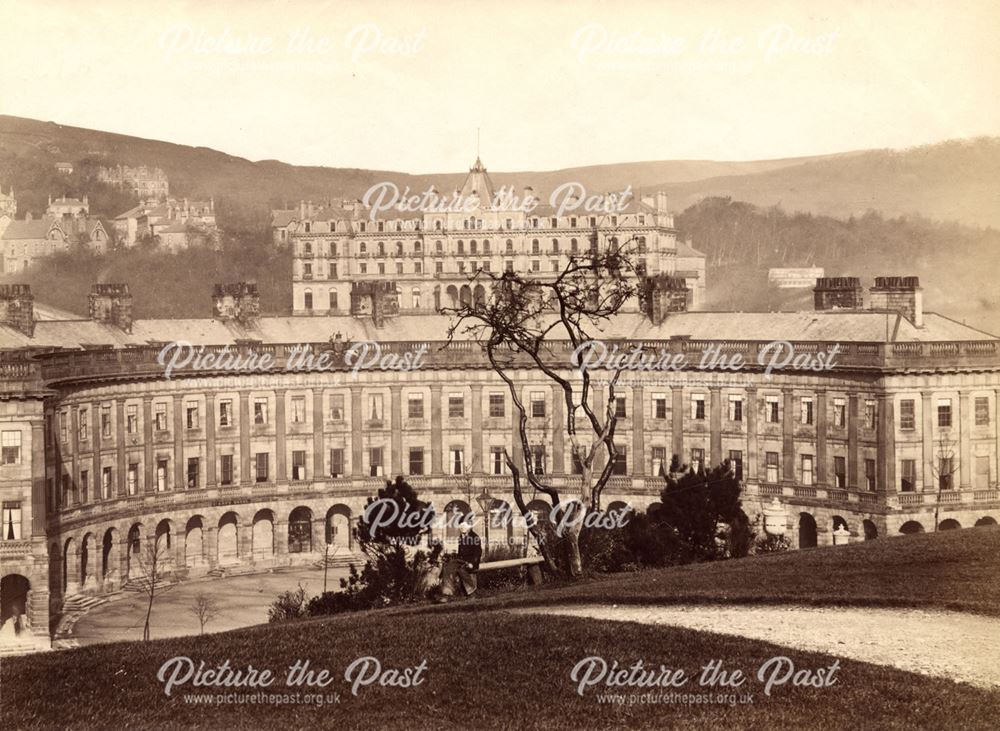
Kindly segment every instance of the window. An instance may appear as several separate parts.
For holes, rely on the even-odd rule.
[[[379,393],[369,394],[369,407],[368,411],[370,421],[381,421],[383,417],[383,394]]]
[[[499,475],[503,474],[504,464],[503,447],[490,447],[490,455],[491,473],[495,475]]]
[[[138,493],[138,479],[139,467],[138,463],[130,463],[128,466],[126,476],[126,487],[128,495],[133,496]]]
[[[223,454],[220,459],[221,473],[221,485],[231,485],[234,479],[233,458],[233,454]]]
[[[187,488],[192,489],[197,488],[199,484],[199,458],[195,457],[187,459]]]
[[[330,394],[330,407],[329,418],[333,421],[341,421],[344,417],[344,394]]]
[[[264,425],[268,423],[268,400],[265,398],[259,398],[254,400],[254,425]]]
[[[836,456],[834,459],[834,468],[835,486],[838,488],[846,488],[846,461],[844,457],[840,456]]]
[[[939,428],[950,428],[952,425],[952,412],[950,399],[940,399],[937,404],[937,419]]]
[[[78,436],[80,440],[85,441],[89,439],[88,420],[88,415],[89,413],[87,409],[80,409],[78,413]]]
[[[770,483],[776,483],[779,479],[779,454],[776,452],[766,452],[766,481]]]
[[[58,416],[59,420],[60,439],[63,443],[67,441],[67,415],[65,411],[61,411]]]
[[[739,481],[743,481],[743,462],[742,451],[738,450],[729,450],[729,461],[730,467],[734,474],[735,478]]]
[[[101,410],[101,428],[102,438],[106,438],[110,439],[112,432],[111,409],[110,405],[102,405]]]
[[[89,470],[82,470],[80,474],[80,481],[78,487],[79,489],[80,501],[86,503],[89,492]]]
[[[464,418],[464,396],[460,394],[450,394],[448,400],[448,414],[449,418]]]
[[[269,453],[265,452],[261,452],[255,454],[255,482],[260,483],[267,482],[269,477]]]
[[[812,425],[814,422],[814,408],[813,399],[810,397],[805,397],[801,399],[800,406],[800,419],[802,424],[807,425]]]
[[[458,447],[452,447],[450,450],[450,463],[452,470],[452,474],[457,475],[463,474],[464,468],[463,449]]]
[[[941,457],[939,460],[939,467],[938,471],[939,477],[939,490],[949,490],[953,489],[954,462],[952,457]]]
[[[3,501],[2,506],[2,535],[2,540],[21,540],[22,536],[22,518],[21,503],[18,501]]]
[[[835,398],[833,401],[833,426],[842,428],[846,426],[846,403],[844,398]]]
[[[623,419],[628,417],[627,416],[626,397],[622,396],[617,396],[615,402],[615,418]]]
[[[306,289],[304,293],[304,310],[313,310],[313,296],[311,290]],[[305,277],[307,278],[311,278],[311,274]]]
[[[911,399],[904,399],[900,401],[900,430],[915,430],[915,401]]]
[[[659,419],[667,419],[667,399],[665,394],[661,393],[653,393],[653,406],[654,418]]]
[[[505,396],[501,393],[491,393],[489,396],[489,416],[492,418],[501,418],[505,416]]]
[[[704,465],[704,450],[701,448],[694,448],[691,450],[690,469],[697,473],[703,469]]]
[[[865,400],[865,426],[869,429],[875,429],[877,425],[877,415],[878,417],[877,402],[874,400]]]
[[[901,475],[900,488],[901,492],[911,492],[915,491],[916,473],[916,460],[912,459],[903,459],[900,464],[901,470]]]
[[[531,449],[532,464],[531,464],[534,474],[539,475],[545,475],[545,447],[542,445],[534,445]]]
[[[199,427],[198,404],[186,404],[186,429],[196,429]]]
[[[138,430],[138,408],[135,404],[126,406],[126,432],[130,434],[135,434]]]
[[[990,487],[990,456],[976,456],[974,462],[974,487],[977,489],[986,489]]]
[[[409,453],[409,475],[424,475],[424,450],[421,448],[410,448]]]
[[[615,456],[612,470],[612,474],[622,476],[627,475],[627,451],[625,446],[615,445]]]
[[[697,420],[705,420],[705,399],[704,394],[692,394],[691,399],[691,418]]]
[[[301,395],[296,395],[291,398],[291,422],[295,424],[305,423],[306,419],[305,414],[306,409],[305,396]]]
[[[383,447],[373,447],[369,449],[369,476],[383,476]]]
[[[422,394],[408,394],[408,418],[413,419],[424,419],[424,402]]]
[[[985,426],[989,425],[989,401],[987,397],[976,397],[974,402],[975,424],[977,426]]]
[[[329,300],[329,310],[338,310],[338,291],[330,289],[328,294]],[[330,268],[330,278],[332,279],[336,278],[337,274],[336,265],[332,264]]]
[[[768,423],[779,423],[780,419],[779,401],[779,397],[775,396],[766,396],[766,419]]]
[[[801,485],[810,486],[814,484],[814,459],[813,455],[805,455],[801,455]]]
[[[667,467],[666,460],[666,448],[654,446],[652,449],[651,474],[655,477],[660,477],[665,476]]]
[[[101,478],[101,497],[106,500],[113,498],[113,468],[109,466],[104,468],[103,466]]]
[[[12,431],[3,431],[0,435],[0,462],[4,465],[16,465],[21,463],[21,443],[22,435],[20,431]]]
[[[219,427],[229,427],[233,425],[232,413],[232,401],[227,399],[219,401]]]
[[[743,421],[743,401],[741,396],[735,395],[730,395],[729,400],[729,420],[735,422],[739,422]]]
[[[292,480],[296,481],[307,480],[306,461],[306,452],[303,450],[293,450],[292,455]]]
[[[544,392],[532,392],[530,396],[530,413],[533,418],[544,418],[546,414],[545,396]]]
[[[872,492],[876,490],[876,464],[874,459],[865,459],[864,462],[866,489]]]
[[[330,476],[334,478],[343,477],[345,473],[344,470],[344,452],[343,448],[332,448],[329,453],[330,459]]]
[[[164,458],[159,458],[156,462],[156,487],[158,492],[165,492],[168,488],[168,460]]]

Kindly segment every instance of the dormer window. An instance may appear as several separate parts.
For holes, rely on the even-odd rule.
[[[570,222],[570,226],[574,228],[577,227],[577,218],[575,217],[571,217]]]
[[[359,231],[361,232],[365,232],[366,230],[366,222],[360,222],[359,225]]]

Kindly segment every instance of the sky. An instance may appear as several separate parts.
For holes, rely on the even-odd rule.
[[[951,138],[1000,134],[1000,5],[994,1],[806,0],[785,3],[744,0],[578,1],[383,1],[352,2],[225,0],[156,3],[0,0],[0,113],[211,148],[252,159],[277,159],[294,164],[385,169],[417,173],[463,171],[475,159],[478,144],[484,161],[492,170],[538,170],[627,161],[683,159],[750,160],[924,144]]]

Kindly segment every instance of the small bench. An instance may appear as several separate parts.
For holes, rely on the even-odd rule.
[[[542,573],[539,565],[545,562],[544,557],[540,555],[530,557],[500,560],[483,563],[480,563],[477,573],[501,569],[512,568],[520,566],[528,566],[528,575],[532,584],[538,584],[542,583]]]

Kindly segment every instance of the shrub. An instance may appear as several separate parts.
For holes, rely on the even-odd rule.
[[[758,537],[754,543],[753,552],[757,554],[779,553],[789,550],[791,545],[789,540],[786,536],[770,535]]]
[[[525,584],[526,570],[525,566],[518,566],[505,569],[500,569],[478,574],[478,589],[492,591],[504,591],[517,588]],[[494,544],[484,548],[481,563],[519,558],[523,558],[525,554],[525,548],[519,545],[501,544]]]
[[[284,592],[272,603],[268,610],[268,622],[273,623],[296,619],[306,616],[306,596],[304,588],[299,584],[298,589]]]

